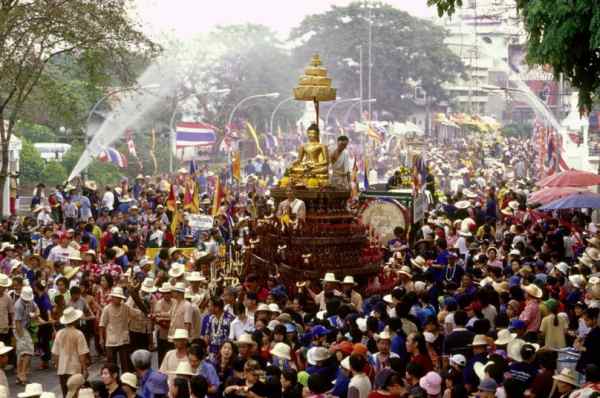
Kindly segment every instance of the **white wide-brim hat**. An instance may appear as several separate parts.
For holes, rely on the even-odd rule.
[[[68,307],[63,311],[63,315],[60,318],[60,323],[64,325],[67,325],[72,323],[80,319],[83,315],[83,311],[76,309],[72,307]]]

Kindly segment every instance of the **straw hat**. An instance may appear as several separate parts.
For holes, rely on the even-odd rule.
[[[172,375],[191,376],[195,376],[195,372],[193,371],[189,362],[187,361],[181,361],[177,366],[176,370],[172,372],[168,373]]]
[[[4,287],[7,288],[11,286],[12,284],[12,280],[8,276],[4,274],[0,274],[0,287]]]
[[[326,348],[322,347],[313,347],[308,350],[307,355],[307,360],[309,364],[313,365],[313,366],[317,364],[318,362],[327,360],[331,355],[330,351]]]
[[[70,280],[71,279],[79,272],[80,268],[79,266],[75,267],[69,266],[65,266],[62,271],[63,275],[65,278]]]
[[[591,268],[593,265],[593,260],[586,254],[588,253],[584,253],[583,256],[579,257],[578,261],[582,264],[589,268]]]
[[[342,282],[342,284],[351,285],[356,286],[357,284],[355,281],[353,276],[349,275],[347,276],[345,276]]]
[[[509,284],[507,281],[497,282],[493,281],[492,284],[493,289],[498,293],[509,292],[510,289]]]
[[[520,205],[518,201],[514,200],[508,203],[508,207],[513,210],[518,210]]]
[[[244,333],[240,335],[236,341],[237,346],[238,345],[245,344],[256,346],[257,344],[254,340],[251,335],[247,333]]]
[[[574,275],[570,275],[568,278],[572,285],[576,287],[577,288],[581,288],[585,287],[586,283],[586,280],[584,276],[580,274],[576,274]]]
[[[257,312],[271,312],[269,305],[268,305],[264,303],[260,303],[257,308],[256,311]]]
[[[494,364],[494,362],[490,361],[488,361],[488,362],[484,364],[480,362],[475,362],[474,366],[473,364],[473,369],[475,373],[480,380],[483,380],[485,377],[485,371],[487,367]]]
[[[479,335],[475,335],[473,341],[470,345],[471,346],[487,346],[488,344],[488,342],[486,336],[481,334],[477,334]]]
[[[391,340],[391,338],[394,337],[390,334],[389,329],[387,326],[383,331],[375,336],[377,340]]]
[[[412,272],[409,266],[402,266],[398,272],[398,275],[403,275],[411,279],[412,279]]]
[[[182,252],[181,248],[174,247],[170,247],[172,248],[169,248],[168,253],[169,257],[171,257],[177,252],[183,253]]]
[[[271,313],[281,313],[281,311],[279,307],[276,303],[272,303],[268,305],[269,309]]]
[[[150,278],[145,278],[140,288],[141,291],[147,293],[153,293],[157,291],[157,289],[155,285],[154,284],[154,279]]]
[[[171,337],[170,335],[170,340],[188,340],[189,338],[189,334],[187,330],[185,329],[176,329],[173,335]]]
[[[460,354],[453,354],[449,359],[449,363],[457,365],[465,368],[467,361],[464,355]]]
[[[600,248],[600,239],[597,237],[595,236],[587,240],[587,242],[592,246],[598,249]]]
[[[178,278],[185,274],[184,264],[174,263],[172,265],[171,263],[171,268],[168,272],[168,275],[172,278]]]
[[[498,332],[497,339],[495,340],[495,344],[498,345],[506,345],[516,338],[517,334],[516,333],[512,333],[507,329],[503,329]]]
[[[186,286],[184,282],[177,282],[171,289],[172,292],[184,293],[185,295]]]
[[[521,353],[523,346],[528,345],[532,346],[535,351],[539,350],[540,346],[538,344],[528,343],[523,340],[519,338],[514,338],[507,346],[507,353],[508,357],[518,362],[522,362],[523,360]]]
[[[543,293],[541,289],[536,285],[532,283],[526,286],[522,286],[522,290],[532,297],[539,299],[543,296]]]
[[[563,368],[559,374],[553,376],[553,379],[562,382],[572,385],[576,387],[579,387],[579,383],[577,381],[577,376],[574,370],[573,370],[569,368]]]
[[[394,302],[393,298],[391,294],[387,294],[383,296],[383,301],[388,304],[394,304]]]
[[[586,247],[585,253],[594,261],[599,261],[600,259],[600,250],[594,247],[588,247],[587,249]]]
[[[158,290],[161,293],[169,293],[172,291],[172,287],[170,283],[168,282],[164,282]]]
[[[31,287],[29,286],[24,286],[21,291],[20,298],[23,300],[28,302],[33,301],[34,297],[33,291]]]
[[[51,392],[42,392],[42,395],[41,393],[40,398],[56,398],[56,397],[55,393]]]
[[[426,261],[422,256],[418,256],[415,258],[410,260],[412,265],[420,269],[424,268],[426,265]]]
[[[96,191],[97,189],[97,185],[95,181],[91,180],[86,180],[84,184],[84,187],[92,191]]]
[[[122,384],[129,386],[134,389],[134,390],[138,388],[137,383],[137,377],[134,373],[126,372],[122,374],[120,379]]]
[[[63,311],[63,315],[60,318],[60,323],[64,325],[72,324],[74,322],[80,319],[83,315],[83,311],[76,309],[72,307],[68,307]]]
[[[321,281],[324,283],[338,283],[341,282],[337,280],[334,273],[326,273],[324,277]]]
[[[5,345],[5,343],[4,342],[0,342],[0,355],[4,355],[13,350],[13,347]]]
[[[89,388],[83,388],[79,390],[78,394],[78,398],[95,398],[94,392],[93,389]]]
[[[206,281],[206,278],[202,276],[202,274],[201,273],[197,271],[193,271],[186,276],[186,280],[189,282],[201,282]]]
[[[43,389],[41,384],[39,383],[30,383],[25,386],[25,390],[21,393],[18,394],[18,397],[21,398],[35,397],[39,396],[43,393]]]
[[[115,246],[110,249],[113,249],[115,252],[115,258],[117,258],[122,257],[125,253],[125,252],[121,247]]]
[[[470,201],[466,200],[462,200],[455,203],[455,207],[458,209],[466,209],[470,207],[471,207],[471,205]]]
[[[284,343],[276,343],[273,348],[274,349],[271,349],[270,353],[274,356],[288,360],[291,360],[291,350],[290,346]]]
[[[122,288],[120,287],[113,287],[110,294],[108,295],[111,297],[119,298],[125,300],[126,298],[126,297]]]

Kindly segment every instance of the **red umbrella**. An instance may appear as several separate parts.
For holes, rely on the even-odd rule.
[[[594,173],[576,170],[570,170],[551,175],[537,182],[536,185],[542,187],[585,187],[597,185],[600,185],[600,175]]]
[[[577,193],[581,192],[585,192],[589,191],[585,188],[569,187],[546,187],[534,192],[529,195],[528,200],[529,203],[533,203],[546,204],[558,199]]]

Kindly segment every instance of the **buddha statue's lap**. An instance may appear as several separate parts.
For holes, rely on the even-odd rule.
[[[327,147],[319,142],[319,131],[317,126],[314,124],[308,128],[307,133],[309,141],[300,147],[298,153],[298,159],[287,169],[286,173],[289,177],[294,185],[302,184],[308,186],[308,181],[312,179],[316,179],[320,185],[326,185],[329,178],[329,156]]]

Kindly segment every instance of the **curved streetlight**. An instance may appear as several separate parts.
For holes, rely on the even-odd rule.
[[[147,90],[159,88],[161,84],[149,84],[142,86],[136,86],[124,87],[116,89],[108,93],[99,99],[93,106],[90,110],[86,120],[85,145],[85,149],[87,152],[92,136],[90,133],[90,125],[91,119],[93,115],[96,111],[100,104],[109,98],[117,94],[130,91]],[[83,171],[85,177],[87,166]]]
[[[333,102],[332,106],[328,109],[324,122],[324,130],[325,130],[328,124],[328,122],[330,114],[335,107],[339,104],[351,102],[359,101],[362,99],[359,97],[353,97],[355,98],[345,99],[340,99]]]
[[[270,120],[270,133],[273,134],[274,124],[275,116],[280,107],[286,103],[294,99],[296,97],[291,96],[278,103],[274,109],[271,115]]]
[[[356,102],[356,103],[351,105],[348,109],[344,117],[344,124],[346,124],[350,114],[355,107],[360,104],[366,103],[370,104],[376,102],[376,100],[375,98],[371,98],[369,99],[361,100]]]
[[[173,150],[175,134],[174,121],[176,116],[179,112],[179,102],[175,105],[169,124],[170,131],[169,144],[169,172],[173,174]],[[205,92],[195,93],[195,95],[200,95],[223,94],[227,94],[232,90],[228,89],[217,89],[211,90]]]
[[[244,98],[239,102],[236,105],[231,112],[229,116],[228,121],[226,128],[230,128],[235,113],[240,106],[246,102],[252,100],[252,99],[263,98],[277,98],[281,95],[275,91],[274,93],[260,94],[249,96]]]

